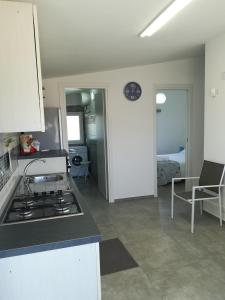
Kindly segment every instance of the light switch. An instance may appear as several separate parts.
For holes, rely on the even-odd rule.
[[[225,80],[225,72],[222,72],[222,80]]]
[[[211,88],[210,93],[211,97],[215,98],[219,93],[218,89],[216,88]]]
[[[215,88],[211,88],[210,93],[211,97],[216,97],[216,89]]]

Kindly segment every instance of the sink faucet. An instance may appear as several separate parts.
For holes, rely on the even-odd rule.
[[[23,178],[24,188],[25,186],[29,194],[30,192],[31,194],[31,190],[29,185],[29,181],[27,177],[27,174],[28,170],[33,163],[38,162],[46,163],[46,160],[40,158],[36,158],[36,159],[31,160],[26,166],[24,169],[23,174]]]
[[[2,169],[1,168],[0,166],[0,185],[1,187],[4,181],[4,173]]]
[[[3,178],[4,174],[4,173],[2,169],[0,167],[0,174]]]

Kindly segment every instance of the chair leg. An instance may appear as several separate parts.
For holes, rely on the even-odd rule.
[[[192,198],[192,205],[191,220],[191,232],[194,233],[194,212],[195,206],[195,202]]]
[[[222,207],[221,194],[219,194],[219,211],[220,225],[222,228]]]
[[[201,199],[200,204],[200,214],[203,215],[203,201]]]
[[[171,218],[174,219],[174,182],[172,179],[172,187],[171,202]]]

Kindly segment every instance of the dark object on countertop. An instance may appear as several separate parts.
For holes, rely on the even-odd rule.
[[[136,262],[119,239],[115,238],[116,239],[111,239],[100,242],[100,255],[101,275],[103,275],[110,274],[132,268],[138,267],[138,265]]]

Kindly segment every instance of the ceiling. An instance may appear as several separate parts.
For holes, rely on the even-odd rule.
[[[200,55],[204,53],[204,42],[213,37],[225,31],[225,20],[224,16],[225,6],[225,0],[194,0],[169,23],[152,37],[143,39],[138,36],[141,31],[169,4],[172,0],[32,0],[23,0],[20,2],[32,2],[37,4],[38,12],[39,30],[43,76],[44,78],[91,72],[114,69],[124,67],[148,64]]]

